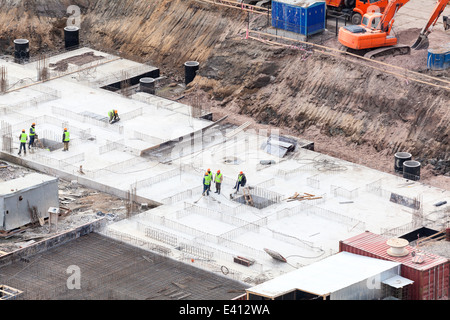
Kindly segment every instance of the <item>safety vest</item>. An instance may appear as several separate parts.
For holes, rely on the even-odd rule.
[[[241,181],[242,181],[243,174],[242,176],[241,173],[238,177],[238,180]]]
[[[114,114],[114,110],[112,110],[108,112],[109,117],[112,117]]]
[[[215,181],[215,182],[220,183],[222,182],[222,173],[218,174],[216,174]]]
[[[205,175],[204,180],[204,184],[206,185],[210,185],[211,181],[212,180],[210,175]]]
[[[27,135],[26,133],[22,133],[20,137],[20,142],[22,143],[26,143],[27,139]]]
[[[35,128],[31,127],[30,128],[30,134],[28,135],[33,136],[35,135]]]
[[[64,132],[64,142],[69,142],[70,140],[70,136],[69,132]]]

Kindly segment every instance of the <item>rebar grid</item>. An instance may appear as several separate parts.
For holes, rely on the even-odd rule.
[[[365,222],[360,220],[337,213],[327,209],[321,208],[310,203],[302,202],[298,206],[291,208],[287,208],[277,212],[277,220],[285,217],[289,217],[301,214],[307,213],[316,215],[332,221],[359,229],[365,230],[366,226]]]
[[[162,139],[157,137],[151,136],[141,132],[135,131],[133,133],[133,137],[137,139],[141,140],[145,142],[157,144],[161,144],[165,142],[169,141],[169,139]]]
[[[7,114],[14,113],[30,107],[35,107],[39,104],[46,102],[52,101],[61,98],[61,93],[54,89],[41,85],[34,85],[31,89],[40,93],[35,97],[31,98],[26,101],[22,101],[14,104],[9,104],[2,108],[2,113]]]
[[[124,140],[122,139],[118,141],[112,141],[106,140],[106,141],[105,145],[100,146],[99,149],[99,154],[102,155],[102,154],[116,150],[123,151],[124,145]]]
[[[190,204],[183,210],[180,212],[186,212],[191,214],[195,214],[225,223],[233,226],[240,227],[244,227],[249,224],[258,223],[264,223],[261,225],[267,225],[267,219],[263,217],[263,222],[260,222],[262,219],[255,222],[245,220],[238,218],[237,219],[234,215],[230,215],[227,211],[234,209],[222,204],[221,207],[221,211],[218,211],[203,207],[194,204]],[[177,218],[181,217],[177,214],[176,214]],[[186,216],[186,213],[181,215]]]
[[[330,192],[333,196],[337,197],[338,196],[343,197],[349,199],[353,199],[358,197],[358,189],[360,188],[356,188],[352,190],[348,190],[345,188],[333,185],[331,185],[330,188]]]
[[[398,227],[394,228],[380,228],[380,234],[382,235],[396,237],[410,232],[417,229],[418,228],[424,226],[421,222],[417,220],[414,220],[410,222]]]
[[[198,257],[206,258],[210,260],[233,261],[233,259],[238,253],[234,252],[234,253],[227,252],[217,247],[213,247],[206,244],[208,239],[202,236],[198,236],[193,239],[181,236],[167,231],[163,231],[155,227],[138,222],[138,229],[144,232],[145,236],[163,243],[165,243],[173,247],[178,250],[181,250],[189,254],[191,258],[200,258]],[[253,269],[263,270],[263,265],[257,262],[252,265]],[[193,247],[198,249],[191,250]],[[212,252],[212,256],[208,254]]]
[[[256,187],[261,188],[268,188],[274,186],[275,186],[275,178],[270,178],[272,179],[269,179],[265,181],[259,183],[255,185]]]
[[[320,179],[317,177],[319,176],[318,174],[313,176],[307,177],[306,182],[308,186],[316,189],[320,189]]]
[[[148,95],[144,96],[140,95],[133,95],[132,99],[149,104],[156,106],[157,109],[160,108],[166,109],[175,112],[191,116],[195,118],[200,118],[210,113],[210,108],[200,107],[196,107],[182,104],[160,97],[152,95]]]
[[[8,85],[7,70],[5,66],[1,66],[0,71],[0,94],[4,94],[6,92]]]
[[[63,300],[68,299],[82,300],[87,299],[141,299],[156,298],[183,299],[189,296],[199,299],[217,298],[222,299],[229,299],[235,296],[226,290],[237,288],[242,289],[243,285],[220,276],[215,276],[187,265],[151,252],[112,240],[99,234],[90,234],[43,253],[1,268],[0,277],[0,282],[24,292],[18,299],[48,300],[57,299]],[[79,266],[80,276],[80,289],[69,288],[70,266]],[[168,287],[172,287],[175,283],[178,287],[178,291],[171,290],[172,294],[159,294]],[[234,272],[227,277],[241,277]],[[196,259],[196,268],[200,261]],[[211,290],[204,290],[207,286]]]
[[[160,182],[180,175],[181,173],[179,168],[175,168],[165,172],[164,172],[155,176],[148,178],[140,180],[134,183],[134,186],[138,189],[142,188],[149,187]]]
[[[202,239],[202,243],[209,243],[218,244],[228,248],[234,249],[243,253],[247,253],[253,257],[263,257],[266,255],[260,250],[258,250],[234,241],[237,236],[242,235],[255,230],[259,231],[260,226],[263,226],[267,224],[267,218],[263,218],[253,223],[248,223],[241,227],[236,228],[220,235],[215,235],[187,226],[184,224],[170,219],[166,217],[157,217],[153,215],[149,215],[145,218],[149,223],[153,223],[157,225],[163,226],[168,229],[180,232],[184,234],[198,239]]]
[[[31,154],[32,159],[50,167],[60,169],[65,171],[66,172],[70,172],[74,174],[79,171],[79,166],[76,166],[64,160],[60,160],[49,157],[48,157],[42,153],[33,153],[35,154]]]
[[[183,201],[184,200],[191,198],[192,196],[197,194],[201,194],[203,190],[203,186],[196,186],[198,187],[191,188],[173,195],[165,198],[160,201],[162,203],[168,205]]]
[[[12,137],[12,126],[7,122],[2,120],[0,124],[1,126],[0,133],[1,131],[2,141],[2,151],[11,152],[12,152],[12,144],[13,146]]]
[[[423,215],[422,196],[418,195],[415,197],[408,197],[386,189],[382,189],[382,178],[372,183],[366,184],[366,191],[373,194],[385,199],[385,200],[392,201],[393,196],[394,197],[401,200],[398,203],[409,207],[415,210],[415,215]]]
[[[141,107],[134,110],[128,112],[122,113],[120,115],[121,120],[130,120],[138,117],[143,115],[143,108]]]
[[[114,73],[101,78],[89,81],[89,87],[100,87],[117,82],[120,82],[124,80],[124,76],[127,79],[135,77],[151,71],[155,70],[155,68],[149,65],[145,64],[141,64],[141,65],[124,69],[118,71],[114,71]]]

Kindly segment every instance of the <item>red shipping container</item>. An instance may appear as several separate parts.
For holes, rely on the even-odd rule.
[[[446,258],[409,246],[409,245],[404,248],[409,251],[407,255],[400,257],[395,257],[388,254],[387,251],[391,247],[386,242],[390,239],[367,231],[361,234],[339,242],[339,252],[344,251],[365,256],[401,263],[401,276],[414,281],[410,289],[410,300],[429,300],[448,299],[449,293],[450,261]],[[413,262],[413,255],[420,251],[423,255],[423,261],[420,263]]]

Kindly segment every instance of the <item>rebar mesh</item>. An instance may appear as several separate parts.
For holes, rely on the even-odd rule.
[[[182,299],[232,299],[238,294],[227,291],[243,291],[245,286],[239,282],[199,270],[190,266],[151,252],[119,242],[99,234],[92,233],[32,257],[25,258],[0,268],[0,283],[17,289],[24,292],[16,299],[51,300],[113,300],[117,299],[124,300],[167,299],[177,300]],[[73,288],[69,285],[71,281],[70,277],[75,274],[71,272],[71,266],[77,266],[79,270],[79,288]],[[168,287],[172,293],[168,294]]]

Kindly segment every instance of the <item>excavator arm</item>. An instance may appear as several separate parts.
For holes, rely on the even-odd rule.
[[[437,22],[440,16],[444,10],[446,5],[448,4],[450,0],[438,0],[436,5],[427,23],[423,28],[420,33],[418,38],[414,44],[410,47],[416,50],[425,49],[427,49],[429,44],[428,37],[429,34],[431,33],[432,29]]]
[[[396,14],[401,7],[406,4],[410,0],[390,0],[380,20],[379,27],[378,29],[382,30],[383,32],[387,32],[388,35],[389,33],[393,23],[393,19]]]

